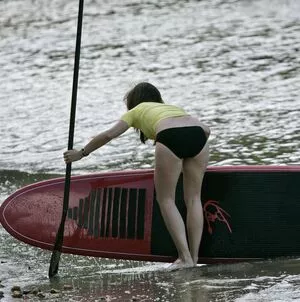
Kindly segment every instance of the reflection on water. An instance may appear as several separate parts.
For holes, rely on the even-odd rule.
[[[299,129],[300,97],[300,21],[299,16],[300,4],[299,0],[257,0],[251,1],[211,0],[195,1],[162,0],[139,1],[131,0],[117,1],[87,0],[85,3],[75,137],[74,145],[79,148],[98,132],[108,127],[124,112],[123,95],[137,81],[148,80],[159,87],[166,102],[184,106],[187,111],[196,115],[211,127],[211,165],[242,164],[300,164],[300,133]],[[1,0],[0,5],[0,146],[1,150],[0,163],[0,196],[2,200],[19,187],[31,182],[62,174],[65,169],[61,153],[67,146],[78,2],[74,1],[20,0]],[[61,279],[50,285],[47,275],[50,253],[19,243],[0,228],[0,279],[7,302],[11,285],[40,286],[47,294],[45,300],[80,301],[110,300],[115,301],[271,301],[300,301],[299,284],[299,265],[297,260],[278,261],[232,266],[208,266],[189,271],[170,273],[161,272],[165,264],[140,263],[79,257],[64,255],[61,265]],[[129,131],[120,138],[84,160],[73,165],[74,174],[98,171],[144,168],[153,167],[153,147],[151,143],[141,146],[134,131]],[[73,290],[61,292],[58,299],[47,292],[52,286],[60,289],[68,283],[73,285]],[[9,174],[5,169],[14,170]],[[34,172],[28,174],[19,171]]]
[[[48,301],[97,301],[201,301],[205,302],[214,301],[296,301],[300,297],[299,284],[300,280],[299,276],[300,264],[299,259],[287,259],[259,262],[221,265],[199,266],[194,269],[171,272],[166,272],[165,269],[168,264],[104,259],[66,255],[62,257],[60,265],[60,277],[49,282],[47,278],[48,261],[50,257],[50,252],[44,251],[18,243],[14,239],[8,238],[10,249],[14,246],[14,255],[8,259],[2,258],[1,268],[4,273],[2,277],[4,281],[4,291],[8,292],[11,287],[17,284],[26,289],[40,288]],[[56,294],[49,293],[51,288],[58,290]],[[35,296],[29,295],[32,301],[39,301]],[[70,286],[69,290],[63,289],[66,285]]]

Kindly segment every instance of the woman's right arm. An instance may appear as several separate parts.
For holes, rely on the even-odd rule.
[[[128,124],[124,121],[123,120],[119,120],[116,124],[109,129],[103,132],[102,132],[96,136],[81,150],[69,150],[65,152],[64,153],[64,159],[66,163],[70,163],[71,162],[80,160],[82,157],[86,156],[109,142],[113,139],[119,136],[123,133],[129,128]]]

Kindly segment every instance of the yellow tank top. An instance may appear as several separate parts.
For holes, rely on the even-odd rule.
[[[124,121],[130,126],[128,127],[133,127],[139,129],[144,133],[146,137],[151,139],[155,139],[156,133],[156,127],[158,123],[162,120],[166,118],[184,116],[188,114],[182,109],[173,105],[166,104],[153,102],[143,102],[138,105],[124,114],[120,119]]]

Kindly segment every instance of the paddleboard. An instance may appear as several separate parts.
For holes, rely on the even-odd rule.
[[[199,253],[199,263],[220,263],[246,261],[259,259],[300,256],[300,166],[218,166],[209,167],[204,177],[202,198],[204,217],[204,231]],[[165,227],[156,198],[153,180],[153,169],[145,170],[123,171],[73,176],[71,180],[69,207],[65,226],[62,252],[88,256],[149,261],[170,262],[176,259],[177,255],[175,247]],[[44,249],[52,250],[60,222],[63,202],[64,178],[57,178],[31,184],[16,191],[3,202],[0,208],[0,223],[14,237],[28,244]],[[176,192],[176,204],[185,220],[186,211],[183,199],[182,177],[180,177]]]

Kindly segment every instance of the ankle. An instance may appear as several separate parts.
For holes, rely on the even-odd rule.
[[[183,255],[179,257],[180,260],[185,263],[194,263],[193,259],[192,259],[191,255],[187,254],[188,255]]]

